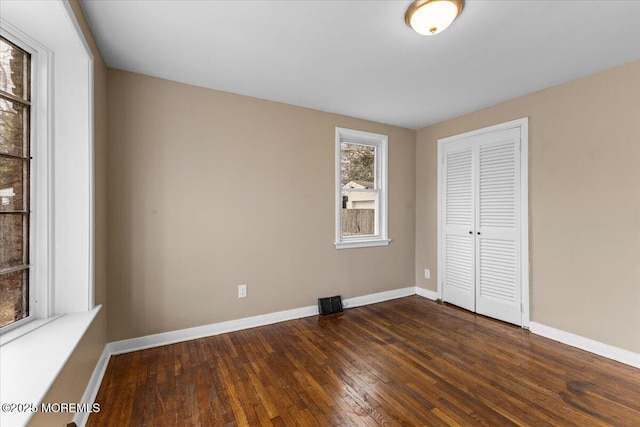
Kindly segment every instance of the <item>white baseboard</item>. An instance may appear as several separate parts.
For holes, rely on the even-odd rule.
[[[530,322],[530,331],[535,334],[596,354],[640,369],[640,354],[636,353],[596,341],[577,335],[534,322]]]
[[[294,319],[302,318],[319,314],[317,306],[308,306],[300,308],[233,320],[184,329],[114,342],[108,343],[110,353],[114,355],[191,340],[266,325]]]
[[[90,405],[94,403],[108,365],[110,355],[107,344],[105,347],[95,367],[89,382],[80,403]],[[77,412],[74,417],[73,420],[78,427],[84,427],[90,414],[89,412]]]
[[[174,331],[146,336],[114,342],[108,344],[110,354],[114,355],[165,345],[246,329],[319,314],[317,306],[308,306],[300,308],[222,322]],[[344,307],[350,308],[399,298],[415,294],[415,286],[351,298],[343,300]]]
[[[408,296],[415,294],[415,287],[408,287],[399,289],[372,294],[351,298],[344,300],[342,305],[346,308],[352,308],[377,303]]]
[[[439,299],[438,293],[434,291],[426,289],[419,287],[415,286],[415,294],[416,294],[425,298],[435,301]]]

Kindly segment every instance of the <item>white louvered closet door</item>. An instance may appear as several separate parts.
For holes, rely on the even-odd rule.
[[[443,247],[444,260],[443,283],[443,300],[471,311],[475,311],[475,287],[474,250],[475,240],[474,235],[469,231],[473,229],[474,218],[473,163],[473,150],[471,145],[455,143],[445,148],[444,157],[444,196],[443,222],[444,226]]]
[[[483,133],[445,144],[444,149],[442,184],[443,197],[442,274],[442,300],[472,311],[522,326],[521,302],[520,239],[520,127],[506,130]]]
[[[480,138],[477,145],[476,244],[476,312],[485,315],[511,323],[521,324],[521,315],[520,228],[520,128],[491,133]]]

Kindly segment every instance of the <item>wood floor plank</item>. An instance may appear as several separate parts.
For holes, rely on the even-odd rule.
[[[382,303],[346,310],[343,314],[324,317],[312,317],[114,356],[110,361],[96,400],[101,406],[101,413],[90,414],[87,426],[355,426],[640,426],[640,370],[531,334],[527,331],[455,308],[413,296]]]

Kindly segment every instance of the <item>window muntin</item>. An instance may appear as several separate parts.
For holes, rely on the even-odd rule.
[[[337,249],[346,248],[385,245],[389,243],[387,236],[387,196],[386,192],[387,182],[387,136],[348,129],[336,128],[336,245]]]
[[[30,54],[2,37],[0,41],[0,327],[6,326],[25,318],[29,315],[29,230],[30,208],[30,169],[31,165],[30,150],[30,92],[31,58]]]

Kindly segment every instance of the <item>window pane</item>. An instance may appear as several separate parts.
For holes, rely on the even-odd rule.
[[[341,143],[341,183],[348,188],[374,188],[375,176],[375,147],[348,143]]]
[[[29,112],[30,82],[30,55],[26,52],[4,39],[0,37],[0,113],[0,269],[28,266],[29,190]],[[0,274],[0,328],[28,316],[28,269]]]
[[[23,50],[9,43],[4,39],[0,39],[0,89],[21,98],[28,100],[28,93],[24,93],[26,87],[28,92],[28,82],[25,82],[25,75],[29,75],[28,64],[28,56],[30,55]]]
[[[27,264],[24,254],[24,216],[21,214],[0,214],[0,268],[13,267]]]
[[[375,214],[377,193],[373,191],[360,191],[356,192],[350,191],[342,191],[342,236],[352,236],[375,235]]]
[[[24,270],[0,275],[0,328],[21,319],[25,318],[28,314],[27,309],[27,282],[28,271]]]
[[[28,138],[25,138],[24,133],[26,123],[25,109],[21,104],[0,97],[0,152],[11,155],[27,157],[28,149],[27,151]]]
[[[25,161],[18,159],[0,157],[0,211],[26,210],[24,203],[24,195],[23,186]]]

